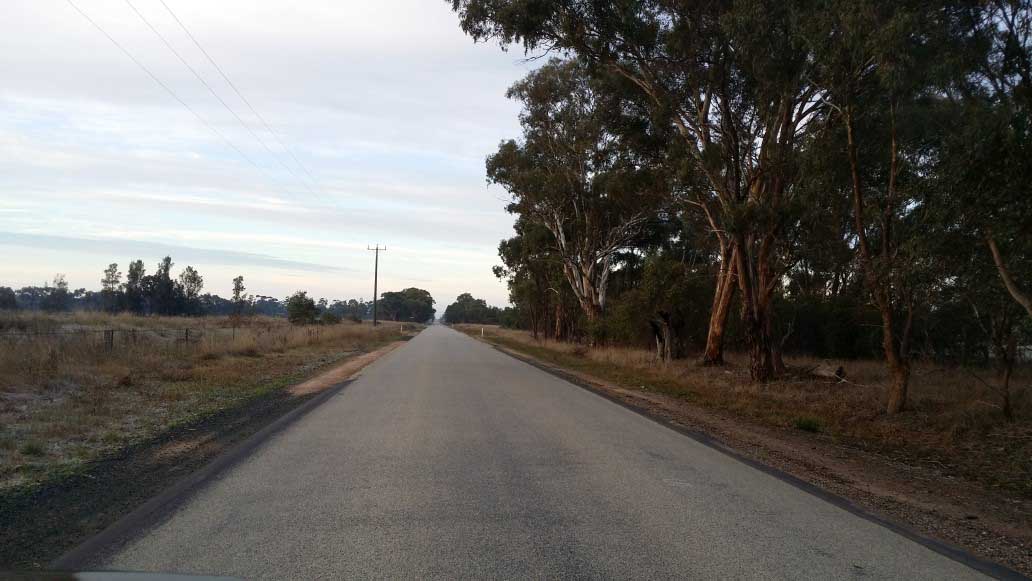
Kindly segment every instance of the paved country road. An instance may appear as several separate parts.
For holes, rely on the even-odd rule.
[[[361,378],[264,443],[259,449],[183,502],[171,516],[128,543],[104,565],[109,568],[232,575],[251,579],[454,578],[935,579],[983,578],[975,570],[670,429],[447,328],[435,325],[368,368]]]

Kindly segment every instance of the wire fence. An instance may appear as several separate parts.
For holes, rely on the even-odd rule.
[[[259,337],[263,335],[302,333],[309,339],[318,339],[323,330],[317,327],[242,326],[236,327],[165,328],[159,329],[116,328],[96,329],[73,329],[42,331],[12,331],[0,332],[0,345],[8,345],[41,341],[63,344],[73,344],[101,348],[110,352],[125,347],[149,346],[163,348],[215,345],[234,341],[240,336]]]

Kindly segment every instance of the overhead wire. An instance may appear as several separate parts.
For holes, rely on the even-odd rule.
[[[230,140],[196,111],[165,83],[85,12],[71,0],[66,0],[67,3],[149,77],[176,101],[194,116],[208,129],[225,142],[225,144],[251,165],[260,171],[264,170]]]
[[[251,128],[237,113],[181,54],[171,43],[136,7],[130,0],[125,0],[125,2],[141,21],[190,72],[260,145],[281,164],[286,171],[296,179],[313,195],[318,195],[293,168],[289,167]]]
[[[276,140],[279,144],[290,156],[306,175],[318,186],[318,181],[315,177],[294,153],[290,147],[282,140],[280,136],[237,87],[221,67],[201,44],[173,10],[164,0],[158,0],[199,50],[216,70],[227,84],[262,124],[265,128]]]
[[[266,169],[257,163],[230,139],[211,123],[202,116],[149,68],[95,20],[72,0],[66,0],[67,4],[131,61],[174,100],[196,118],[199,122],[246,162],[267,177],[271,177],[275,181],[280,182],[277,178],[268,174]],[[130,3],[130,7],[146,22],[135,8]],[[299,178],[295,173],[291,172],[294,176]],[[159,38],[164,38],[158,33]],[[179,55],[173,50],[173,54]]]

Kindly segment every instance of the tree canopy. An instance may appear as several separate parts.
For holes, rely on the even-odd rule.
[[[906,408],[911,361],[914,357],[991,361],[1008,370],[1020,345],[1032,341],[1032,208],[1031,179],[1032,3],[1027,0],[797,1],[754,0],[695,3],[624,0],[603,1],[449,0],[467,34],[537,55],[556,54],[508,92],[521,102],[522,137],[504,141],[487,162],[488,179],[508,189],[516,217],[515,236],[500,243],[496,275],[505,280],[522,325],[561,339],[653,341],[664,359],[696,350],[705,364],[722,364],[724,343],[748,350],[752,379],[765,382],[784,373],[784,351],[884,357],[890,376],[885,409],[893,414]]]

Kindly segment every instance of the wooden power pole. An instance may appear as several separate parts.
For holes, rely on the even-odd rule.
[[[374,285],[373,308],[373,325],[374,327],[378,325],[378,257],[380,251],[387,251],[386,247],[381,248],[378,244],[373,247],[367,247],[367,250],[375,251],[374,266]]]

